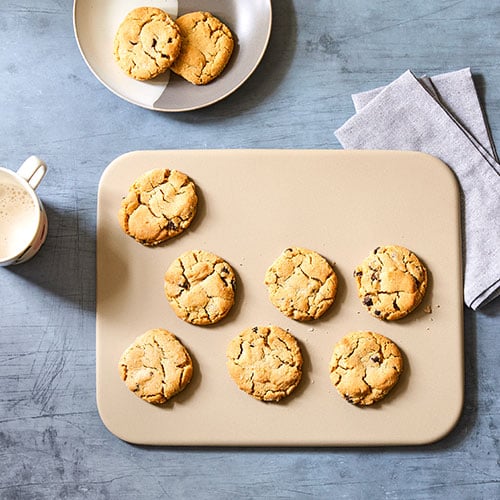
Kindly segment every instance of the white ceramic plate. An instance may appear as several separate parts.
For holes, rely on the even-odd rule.
[[[120,97],[134,104],[149,109],[168,112],[186,111],[205,107],[226,97],[242,85],[257,67],[267,47],[271,30],[272,11],[270,0],[183,0],[179,2],[175,0],[74,0],[74,30],[82,56],[93,73],[107,88]],[[125,75],[115,62],[113,55],[113,43],[116,31],[119,25],[129,11],[140,6],[151,6],[163,9],[174,18],[191,11],[208,11],[223,21],[231,29],[236,41],[231,59],[221,75],[206,86],[196,86],[168,71],[164,74],[148,82],[137,81]]]

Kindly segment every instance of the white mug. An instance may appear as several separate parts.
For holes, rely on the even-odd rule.
[[[30,156],[16,172],[0,166],[0,266],[5,266],[22,263],[33,257],[41,247],[46,238],[48,225],[46,212],[40,200],[35,191],[46,173],[47,168],[44,162],[35,156]]]

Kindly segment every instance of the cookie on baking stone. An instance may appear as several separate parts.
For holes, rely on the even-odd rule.
[[[406,248],[395,245],[389,245],[376,248],[354,271],[354,276],[358,289],[358,295],[363,304],[374,317],[386,320],[396,320],[404,317],[416,308],[421,302],[425,294],[427,286],[427,271],[415,254]]]
[[[334,301],[337,289],[337,277],[331,266],[322,256],[315,252],[304,248],[294,247],[285,250],[267,270],[264,282],[268,286],[269,298],[274,306],[287,316],[302,321],[317,319],[324,314]]]
[[[131,186],[128,193],[122,201],[119,213],[119,222],[125,233],[131,236],[144,245],[156,245],[184,231],[190,224],[196,213],[198,200],[194,183],[183,173],[175,170],[163,169],[153,169],[142,174]]]
[[[119,373],[129,390],[142,399],[150,403],[162,404],[183,390],[191,380],[193,369],[191,357],[186,349],[178,339],[171,333],[163,329],[152,329],[137,338],[125,351],[119,360]]]
[[[129,76],[137,80],[149,80],[163,73],[169,68],[180,52],[181,46],[181,39],[179,28],[166,12],[160,9],[152,7],[140,7],[129,12],[118,28],[114,41],[114,57],[121,69]]]
[[[166,297],[177,316],[187,322],[198,325],[206,325],[216,323],[226,316],[234,303],[236,280],[234,272],[230,265],[220,257],[210,252],[202,250],[191,250],[184,253],[172,262],[164,276],[164,289]]]
[[[400,350],[394,342],[383,335],[367,331],[356,331],[348,334],[335,345],[330,363],[330,380],[337,389],[340,395],[352,404],[363,406],[370,405],[382,399],[396,385],[403,370],[403,360]]]
[[[180,53],[172,65],[171,70],[193,84],[198,85],[204,85],[210,82],[220,75],[230,59],[234,46],[233,36],[229,28],[209,12],[200,12],[190,12],[176,19],[181,35],[182,43]]]
[[[303,360],[300,348],[295,338],[289,333],[277,326],[257,326],[243,331],[229,343],[227,350],[227,366],[230,376],[241,390],[259,400],[266,401],[278,401],[292,393],[299,383],[302,375],[302,368]]]

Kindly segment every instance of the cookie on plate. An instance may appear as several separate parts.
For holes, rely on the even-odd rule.
[[[367,331],[356,331],[348,334],[335,345],[330,363],[330,380],[337,389],[340,395],[353,404],[363,406],[370,405],[382,399],[396,385],[403,370],[403,360],[400,350],[394,342],[383,335]]]
[[[230,59],[234,46],[233,36],[229,28],[209,12],[190,12],[177,18],[176,22],[180,30],[182,41],[180,53],[172,65],[171,70],[193,84],[198,85],[204,85],[210,82],[220,75]]]
[[[202,250],[191,250],[184,253],[172,262],[165,274],[164,281],[165,294],[172,308],[178,317],[189,323],[197,325],[206,325],[216,323],[227,315],[234,303],[236,280],[234,272],[230,265],[220,257],[210,252]]]
[[[184,231],[191,223],[196,213],[198,200],[194,183],[183,173],[175,170],[163,169],[153,169],[142,174],[130,187],[128,193],[122,201],[118,216],[120,224],[125,233],[144,245],[156,245]]]
[[[124,352],[119,361],[119,373],[129,390],[142,399],[150,403],[161,404],[180,392],[187,386],[191,379],[193,370],[191,357],[186,349],[178,339],[169,331],[162,329],[152,329],[137,338]]]
[[[394,245],[389,245],[376,248],[354,271],[354,276],[358,289],[358,294],[363,304],[374,317],[386,320],[396,320],[404,317],[416,308],[421,302],[425,294],[427,286],[427,271],[416,255],[405,247]]]
[[[298,385],[302,375],[302,368],[303,360],[300,348],[295,338],[289,333],[277,326],[257,326],[243,331],[229,343],[227,350],[227,366],[230,376],[241,390],[259,400],[266,401],[278,401],[291,394]]]
[[[264,282],[268,287],[269,297],[274,306],[287,316],[297,320],[303,321],[316,319],[323,315],[334,301],[337,289],[337,277],[331,266],[322,256],[315,252],[304,248],[294,247],[285,250],[267,270]]]
[[[129,12],[118,28],[114,41],[114,54],[116,62],[127,75],[137,80],[149,80],[163,73],[169,68],[180,52],[181,46],[181,39],[179,28],[166,12],[160,9],[152,7],[140,7]]]

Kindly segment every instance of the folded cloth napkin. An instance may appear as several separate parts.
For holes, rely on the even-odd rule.
[[[441,105],[455,118],[459,126],[463,127],[465,133],[469,135],[479,149],[485,149],[494,160],[498,161],[496,150],[483,114],[469,67],[461,70],[430,77],[422,77],[418,79]],[[357,113],[385,88],[380,86],[379,88],[352,95],[352,99]]]
[[[447,164],[455,173],[462,191],[464,298],[466,305],[475,310],[497,297],[500,292],[500,166],[496,158],[496,152],[485,121],[469,68],[431,78],[417,78],[411,71],[407,71],[387,86],[352,96],[357,113],[334,133],[345,149],[373,149],[421,151],[435,156]]]

